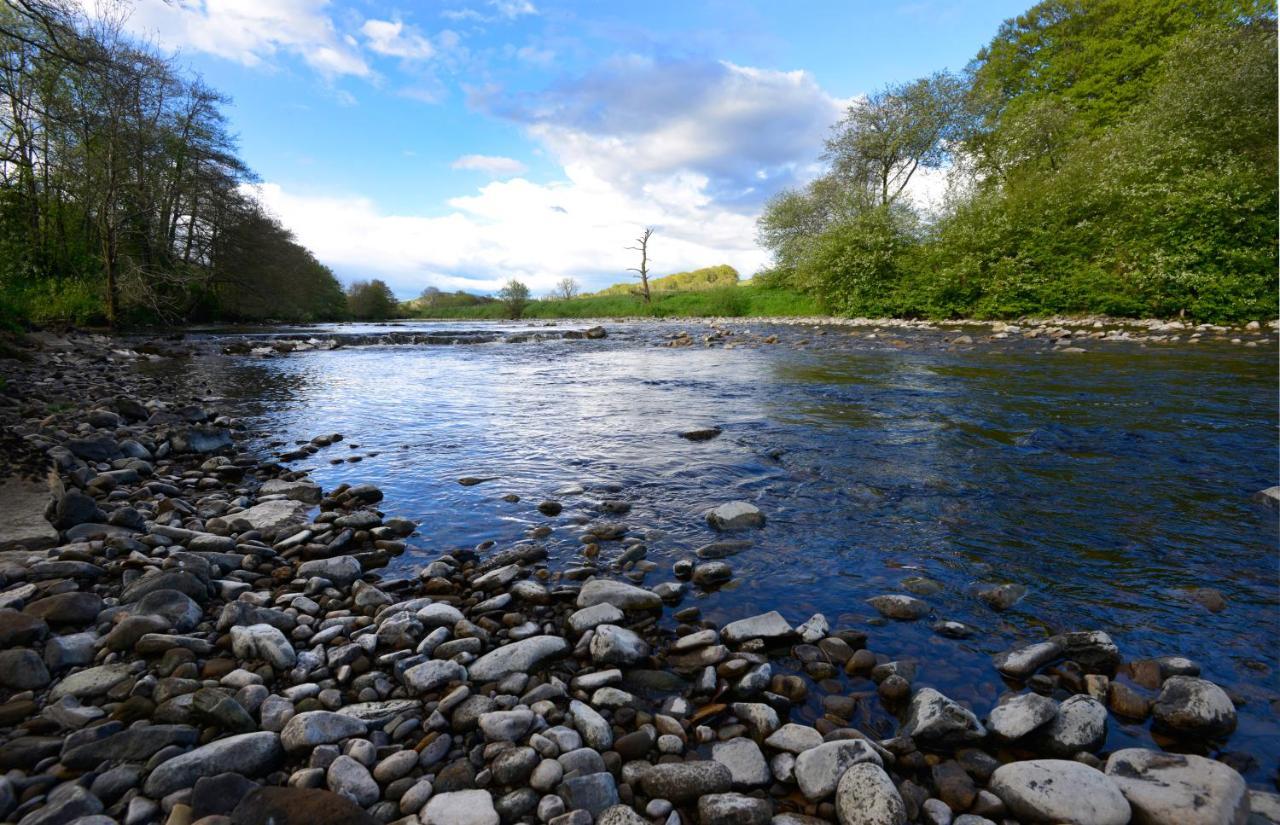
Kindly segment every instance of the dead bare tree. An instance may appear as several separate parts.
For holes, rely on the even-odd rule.
[[[627,247],[627,249],[641,252],[641,263],[639,268],[629,268],[628,271],[635,272],[641,283],[641,293],[646,304],[651,303],[651,297],[648,276],[648,269],[647,246],[650,239],[655,230],[653,227],[647,227],[636,241],[638,245]]]
[[[552,297],[562,300],[571,300],[577,297],[580,291],[578,282],[573,277],[567,277],[560,280],[556,285],[552,293]]]

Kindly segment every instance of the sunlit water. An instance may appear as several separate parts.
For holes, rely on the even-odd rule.
[[[385,490],[384,511],[421,522],[412,550],[392,564],[403,573],[445,551],[494,539],[501,550],[543,523],[556,528],[546,545],[560,568],[580,559],[579,523],[586,518],[622,521],[647,540],[648,558],[660,564],[645,583],[669,580],[671,563],[716,537],[701,517],[706,509],[735,498],[755,502],[769,517],[751,549],[729,559],[736,581],[712,595],[692,591],[685,601],[721,621],[776,608],[795,624],[821,610],[834,625],[867,629],[874,651],[921,662],[919,681],[971,703],[981,716],[1005,688],[991,663],[991,654],[1058,630],[1105,628],[1128,658],[1172,654],[1189,655],[1240,701],[1241,725],[1226,749],[1252,754],[1251,784],[1268,786],[1276,775],[1280,728],[1276,721],[1277,517],[1252,497],[1276,481],[1276,370],[1274,346],[1097,344],[1081,355],[1046,352],[1043,344],[1005,343],[952,351],[940,333],[883,334],[877,341],[837,328],[827,334],[741,322],[730,327],[782,336],[777,346],[669,349],[658,346],[679,325],[611,325],[609,339],[441,346],[362,347],[273,358],[224,358],[211,367],[211,389],[252,403],[255,425],[288,442],[339,431],[346,440],[302,463],[324,486],[370,481]],[[945,590],[927,598],[937,617],[967,622],[982,631],[965,642],[936,637],[926,621],[880,625],[865,598],[900,589],[901,580],[915,574],[941,581]],[[859,723],[885,736],[894,729],[870,682],[850,678],[840,690],[862,696]],[[1030,594],[1011,611],[996,613],[972,595],[977,584],[1006,581],[1026,583]],[[554,520],[538,514],[536,503],[572,482],[588,487],[586,495],[562,497],[566,511]],[[1145,727],[1112,718],[1109,748],[1152,741]],[[1188,587],[1217,587],[1230,605],[1216,615],[1185,597]],[[725,428],[713,442],[690,443],[676,433],[706,423]],[[630,501],[631,513],[614,519],[592,508],[605,495]],[[819,715],[819,689],[800,717]],[[463,476],[495,478],[477,486],[458,485]],[[621,550],[614,542],[604,547],[605,562]],[[360,463],[329,463],[359,454]]]

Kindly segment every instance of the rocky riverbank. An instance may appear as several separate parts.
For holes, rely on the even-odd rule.
[[[857,825],[1028,823],[1235,823],[1280,821],[1280,798],[1250,789],[1231,765],[1211,758],[1236,726],[1232,699],[1186,658],[1127,660],[1103,630],[1081,628],[1002,655],[993,662],[1010,689],[985,719],[916,679],[915,668],[878,644],[875,628],[833,627],[819,614],[794,624],[775,611],[716,626],[683,602],[693,589],[716,587],[732,572],[713,546],[666,571],[649,562],[624,526],[608,519],[581,527],[582,558],[554,569],[538,540],[559,525],[560,500],[529,503],[547,519],[525,542],[440,555],[404,578],[378,575],[416,530],[371,483],[323,490],[304,475],[244,448],[246,432],[236,409],[219,409],[204,389],[132,369],[136,353],[183,358],[196,344],[159,341],[120,347],[106,338],[44,335],[4,359],[0,415],[5,480],[0,507],[0,820],[24,825],[382,823],[612,825],[816,825],[818,820]],[[1148,718],[1168,750],[1103,750],[1109,724]],[[735,532],[767,529],[767,516],[745,502],[727,502],[706,516],[730,544]],[[918,592],[872,598],[871,605],[890,621],[913,621],[928,613]],[[900,725],[888,738],[859,730],[860,707],[872,703],[893,712]],[[817,694],[825,713],[814,725],[795,724],[790,711]],[[326,433],[295,451],[319,454],[339,439]],[[935,632],[963,636],[969,628],[942,621]]]

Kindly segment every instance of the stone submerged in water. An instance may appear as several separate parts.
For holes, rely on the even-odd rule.
[[[753,504],[745,501],[733,501],[721,505],[707,512],[706,520],[712,528],[722,531],[731,531],[763,527],[766,521],[765,517],[761,510]]]
[[[922,618],[928,614],[930,610],[928,604],[921,600],[905,594],[888,594],[870,598],[866,602],[885,618],[903,621],[912,621]]]
[[[1024,585],[1013,583],[1004,583],[1004,584],[984,586],[977,591],[977,597],[994,610],[1003,611],[1010,609],[1021,601],[1027,595],[1027,589]]]
[[[1037,823],[1063,823],[1067,825],[1128,825],[1131,814],[1130,806],[1117,784],[1100,771],[1078,762],[1061,760],[1043,759],[1009,763],[997,768],[990,779],[989,788],[1021,820]]]
[[[1114,752],[1107,760],[1105,773],[1119,788],[1132,807],[1136,821],[1155,823],[1179,823],[1183,825],[1244,825],[1249,815],[1249,795],[1244,779],[1238,772],[1221,762],[1194,755],[1186,755],[1131,748]]]
[[[1214,683],[1198,678],[1186,676],[1172,676],[1164,682],[1160,695],[1151,709],[1157,725],[1166,730],[1185,735],[1213,738],[1228,736],[1236,727],[1236,711],[1233,703],[1224,691]]]
[[[732,569],[726,562],[712,561],[696,565],[692,572],[692,579],[694,583],[705,589],[713,588],[728,582],[733,577]]]

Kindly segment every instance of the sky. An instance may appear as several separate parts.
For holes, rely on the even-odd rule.
[[[885,86],[945,69],[960,70],[1006,19],[1023,11],[1030,0],[921,0],[899,3],[852,0],[651,0],[642,4],[593,0],[135,0],[127,26],[231,98],[225,109],[263,204],[346,283],[380,277],[403,299],[430,287],[486,293],[515,277],[542,295],[567,276],[589,291],[628,279],[636,254],[626,248],[651,225],[650,268],[657,275],[728,262],[747,277],[769,264],[769,254],[755,243],[755,222],[769,196],[820,175],[822,143],[851,101]],[[923,180],[917,196],[928,199],[932,182]]]

